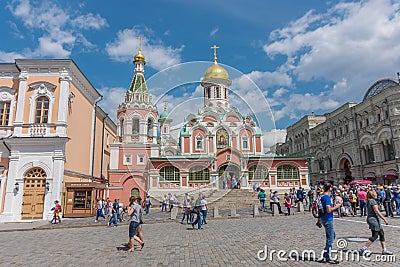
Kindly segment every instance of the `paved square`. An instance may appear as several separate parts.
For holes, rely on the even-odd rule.
[[[325,265],[308,261],[297,261],[283,262],[276,259],[263,261],[257,260],[257,252],[267,245],[269,249],[290,251],[295,250],[299,251],[313,249],[320,251],[324,246],[325,239],[323,229],[316,228],[314,219],[310,214],[291,216],[267,217],[232,219],[209,220],[204,230],[193,230],[191,226],[181,224],[174,222],[148,224],[142,225],[146,244],[143,251],[138,250],[132,253],[124,252],[125,248],[121,244],[127,241],[128,229],[127,225],[122,225],[116,228],[108,228],[103,225],[87,227],[5,232],[0,233],[2,244],[0,255],[1,266],[78,266],[83,264],[87,266],[246,266],[321,266]],[[344,238],[348,240],[348,249],[359,249],[364,242],[353,242],[360,238],[365,239],[371,236],[364,218],[354,217],[348,217],[344,219],[335,219],[335,226],[337,238]],[[356,262],[342,262],[340,266],[399,266],[400,258],[399,232],[400,228],[400,217],[390,219],[391,227],[385,226],[388,248],[394,252],[398,263]],[[377,241],[370,249],[374,252],[373,257],[380,254],[380,246]]]

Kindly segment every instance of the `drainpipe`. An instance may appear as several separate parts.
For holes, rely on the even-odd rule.
[[[103,119],[102,121],[103,125],[102,130],[102,135],[101,152],[101,160],[100,173],[100,177],[102,177],[104,161],[104,144],[105,128],[105,120],[107,119],[108,115],[107,113],[106,115]]]
[[[95,155],[96,131],[96,112],[98,104],[103,98],[102,94],[95,102],[94,107],[93,125],[93,138],[92,145],[93,143],[92,150],[91,167],[91,174],[92,180],[94,177],[94,161]]]
[[[354,120],[356,132],[356,136],[357,140],[359,154],[360,160],[360,166],[361,178],[363,181],[364,177],[364,171],[363,167],[362,158],[361,146],[359,134],[357,120],[358,113],[355,110],[354,113]]]

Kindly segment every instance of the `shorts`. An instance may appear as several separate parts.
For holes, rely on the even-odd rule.
[[[133,238],[137,231],[138,225],[139,227],[139,223],[134,221],[131,221],[129,227],[129,239],[132,239]]]

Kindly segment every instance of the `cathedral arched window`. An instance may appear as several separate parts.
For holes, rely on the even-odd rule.
[[[300,177],[298,168],[292,165],[288,164],[283,164],[285,165],[280,165],[277,169],[277,179],[280,180],[298,180]]]
[[[139,119],[137,118],[133,118],[132,123],[132,134],[139,134]]]
[[[203,136],[200,134],[199,133],[196,137],[196,150],[203,150],[204,148]]]
[[[249,180],[268,180],[268,170],[265,166],[261,165],[253,165],[253,166],[249,168],[248,172],[249,176]]]
[[[248,150],[249,148],[249,139],[247,134],[244,134],[242,137],[242,149],[244,150]]]
[[[149,118],[147,122],[147,135],[149,136],[153,136],[153,120]]]
[[[119,133],[121,133],[118,135],[122,137],[124,134],[124,120],[123,117],[120,121]]]
[[[179,182],[180,180],[180,173],[179,169],[173,166],[165,166],[160,169],[160,179],[163,181],[175,182]]]
[[[189,169],[189,180],[190,182],[197,181],[205,182],[206,180],[207,182],[210,180],[210,176],[209,169],[205,167],[201,166],[196,166]]]
[[[36,99],[35,118],[35,123],[48,123],[49,107],[49,101],[48,97],[44,96],[41,96]]]

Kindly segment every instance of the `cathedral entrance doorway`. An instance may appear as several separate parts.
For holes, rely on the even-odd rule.
[[[236,164],[230,163],[225,163],[218,168],[219,182],[219,188],[226,189],[234,189],[238,180],[240,176],[240,168]]]

